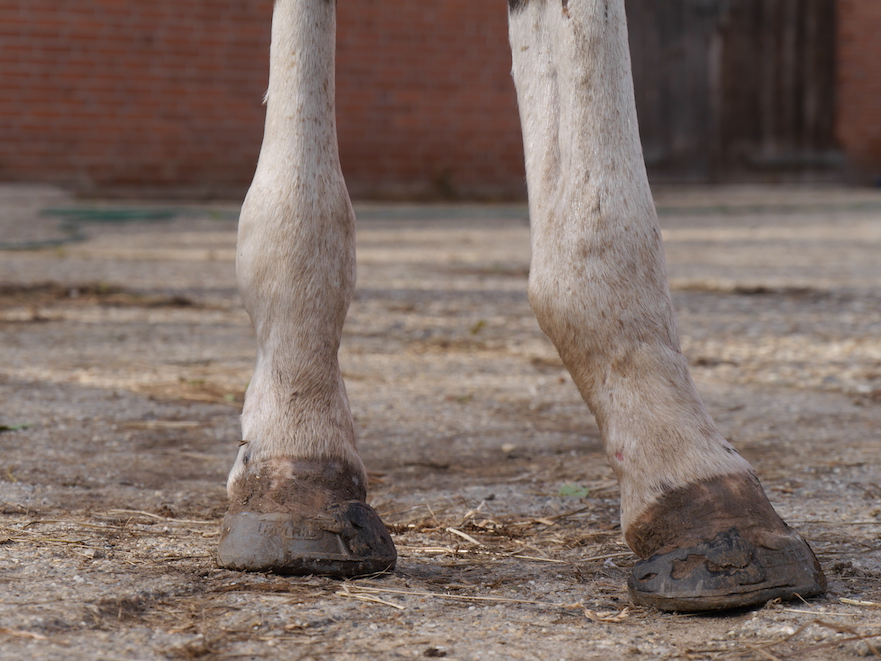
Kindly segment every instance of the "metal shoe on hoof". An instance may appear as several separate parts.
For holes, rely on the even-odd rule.
[[[362,474],[348,465],[337,461],[291,460],[277,459],[248,466],[230,487],[230,507],[222,522],[217,561],[221,567],[245,571],[261,571],[285,574],[323,574],[339,576],[356,576],[383,572],[394,568],[397,556],[391,537],[376,511],[366,504],[366,488]]]
[[[235,514],[227,514],[222,523],[217,559],[219,566],[236,570],[273,572],[283,574],[323,574],[339,576],[354,576],[378,573],[394,569],[397,557],[395,547],[385,526],[376,512],[367,503],[350,501],[329,507],[318,516],[305,518],[301,515],[282,512],[258,513],[246,511]]]
[[[826,580],[811,549],[796,533],[780,540],[775,549],[758,546],[743,538],[735,528],[720,533],[711,540],[694,546],[656,555],[639,563],[633,568],[628,584],[631,599],[638,605],[650,606],[666,611],[698,612],[761,605],[772,599],[790,599],[797,596],[808,597],[822,594],[826,588]]]

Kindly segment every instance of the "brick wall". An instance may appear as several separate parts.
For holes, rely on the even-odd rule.
[[[387,195],[469,195],[506,197],[526,195],[522,143],[511,71],[505,0],[443,0],[439,2],[415,2],[411,0],[344,0],[338,3],[337,104],[341,162],[353,194],[374,191]]]
[[[221,192],[227,187],[241,189],[252,175],[262,129],[261,97],[266,87],[269,3],[246,0],[152,0],[141,2],[118,0],[0,0],[0,180],[46,181],[68,185],[82,192],[171,187],[192,194]]]
[[[839,0],[838,35],[839,46],[838,67],[838,97],[837,136],[848,158],[852,178],[859,182],[874,183],[881,186],[881,0]]]
[[[0,180],[49,181],[85,192],[240,196],[252,176],[261,139],[264,111],[261,102],[266,86],[271,0],[0,0]],[[341,0],[338,11],[338,123],[341,157],[348,184],[356,197],[518,197],[525,193],[521,141],[507,45],[505,0],[445,0],[428,4],[405,0]],[[838,135],[857,176],[868,182],[881,174],[881,0],[839,0],[841,52],[838,79]]]
[[[261,102],[266,85],[272,0],[0,0],[0,180],[50,181],[86,192],[123,193],[156,191],[192,195],[241,195],[253,173],[261,137],[264,113]],[[428,5],[407,0],[345,0],[339,3],[338,108],[341,157],[350,188],[356,196],[513,196],[524,191],[521,141],[507,49],[505,0],[446,0]]]

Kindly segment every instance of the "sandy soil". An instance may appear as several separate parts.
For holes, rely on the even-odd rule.
[[[372,484],[371,500],[390,527],[401,554],[398,569],[387,577],[352,581],[239,574],[216,568],[213,554],[225,501],[224,481],[240,439],[236,419],[255,354],[252,333],[236,292],[234,278],[235,207],[220,205],[116,204],[76,201],[53,189],[0,187],[0,402],[0,659],[336,659],[440,657],[451,659],[847,659],[878,654],[881,634],[881,194],[838,190],[747,189],[659,191],[658,197],[682,339],[703,397],[723,431],[756,467],[775,506],[812,543],[831,581],[826,598],[722,615],[684,616],[629,606],[623,584],[635,558],[621,541],[617,492],[594,425],[559,360],[529,311],[525,293],[530,248],[524,207],[359,205],[359,288],[348,319],[341,358]]]

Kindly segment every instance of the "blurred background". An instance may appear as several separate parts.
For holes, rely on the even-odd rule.
[[[620,539],[617,489],[594,421],[550,342],[536,324],[526,295],[531,253],[520,130],[510,69],[505,0],[338,0],[338,126],[343,168],[356,203],[358,285],[345,323],[340,358],[375,507],[396,532],[401,570],[381,580],[391,594],[370,605],[366,583],[231,573],[214,567],[215,539],[226,502],[224,480],[238,450],[239,416],[255,360],[254,332],[236,285],[236,220],[257,160],[263,129],[272,0],[0,0],[0,607],[0,659],[62,660],[487,658],[708,659],[756,658],[849,660],[871,656],[870,640],[881,632],[881,461],[881,0],[628,0],[638,108],[682,345],[697,386],[720,429],[756,467],[777,510],[811,542],[830,579],[829,600],[700,619],[665,617],[625,609],[623,586],[634,560]]]
[[[236,199],[244,193],[253,173],[262,136],[272,0],[7,0],[0,2],[0,182],[43,182],[62,186],[83,195]],[[627,0],[638,108],[647,164],[654,183],[771,183],[830,182],[881,186],[881,1],[870,0]],[[338,5],[337,110],[342,165],[353,197],[363,199],[451,199],[516,200],[525,198],[522,146],[508,51],[506,0],[445,0],[426,4],[405,0],[342,0]]]

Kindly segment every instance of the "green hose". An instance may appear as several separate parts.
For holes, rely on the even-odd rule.
[[[168,221],[184,216],[208,216],[219,220],[236,219],[239,215],[233,212],[161,208],[134,208],[61,207],[41,209],[40,215],[46,217],[55,217],[60,219],[58,230],[65,235],[61,238],[13,243],[0,242],[0,251],[35,250],[58,247],[84,241],[90,237],[82,227],[86,224],[118,224],[149,221]]]

